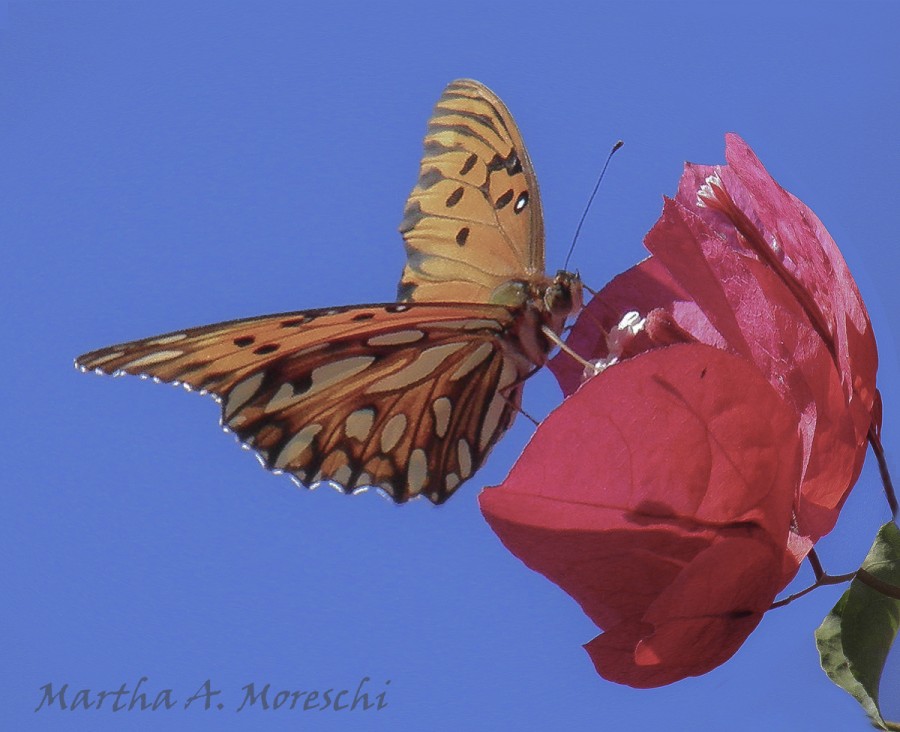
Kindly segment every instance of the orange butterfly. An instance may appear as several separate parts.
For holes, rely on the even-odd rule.
[[[525,379],[544,364],[568,316],[581,307],[582,287],[578,276],[561,270],[553,279],[544,274],[544,232],[537,182],[524,143],[507,108],[494,93],[478,82],[459,79],[446,87],[429,120],[419,178],[409,198],[400,227],[408,253],[396,303],[311,310],[238,320],[185,330],[97,350],[76,358],[76,367],[101,373],[145,375],[214,395],[222,405],[222,424],[258,453],[266,468],[291,473],[301,485],[330,480],[347,492],[375,485],[399,503],[422,494],[440,504],[481,466],[493,446],[514,421]]]

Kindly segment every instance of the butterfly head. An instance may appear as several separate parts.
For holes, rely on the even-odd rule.
[[[563,270],[559,270],[544,292],[543,298],[546,311],[552,315],[563,319],[579,311],[583,303],[583,289],[580,275]]]
[[[494,290],[490,302],[514,309],[524,308],[538,322],[549,327],[556,333],[560,333],[568,317],[578,312],[582,308],[583,288],[579,274],[561,270],[552,278],[537,278],[530,280],[510,280]]]

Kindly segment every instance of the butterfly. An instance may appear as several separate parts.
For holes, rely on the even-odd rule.
[[[265,468],[290,474],[303,486],[329,480],[347,493],[377,487],[398,503],[422,495],[439,505],[481,467],[491,449],[512,424],[520,405],[524,381],[545,363],[569,316],[581,308],[582,288],[578,275],[561,271],[551,278],[544,273],[544,227],[536,177],[519,131],[504,103],[482,83],[459,79],[446,86],[428,122],[419,176],[406,204],[400,228],[408,251],[395,302],[310,310],[243,319],[179,331],[99,349],[77,357],[76,366],[86,372],[141,375],[213,395],[221,404],[223,425],[257,453]]]

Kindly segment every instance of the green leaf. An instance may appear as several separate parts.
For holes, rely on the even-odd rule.
[[[865,561],[850,586],[815,633],[822,668],[835,683],[856,698],[874,723],[884,729],[898,729],[882,718],[878,704],[878,691],[884,664],[900,625],[900,529],[892,522],[881,527]]]

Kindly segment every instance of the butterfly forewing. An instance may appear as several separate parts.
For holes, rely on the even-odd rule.
[[[504,103],[481,83],[465,79],[450,83],[439,100],[428,123],[419,179],[407,202],[400,229],[406,240],[408,259],[399,287],[399,299],[420,301],[435,300],[489,302],[494,289],[512,279],[526,280],[544,273],[544,235],[540,200],[535,174],[520,134]]]
[[[490,449],[512,422],[521,395],[521,380],[530,364],[505,345],[504,335],[511,324],[510,311],[500,306],[461,304],[390,304],[292,313],[223,323],[114,346],[79,357],[78,366],[107,373],[130,373],[179,382],[217,396],[222,404],[222,423],[259,454],[266,467],[291,473],[306,485],[322,480],[332,480],[348,491],[374,484],[400,502],[421,494],[440,504],[481,465]]]

